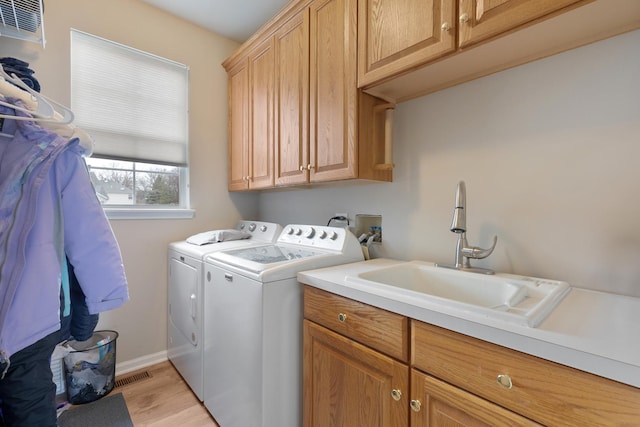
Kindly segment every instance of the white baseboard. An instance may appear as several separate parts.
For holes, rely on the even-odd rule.
[[[166,361],[168,360],[167,350],[152,354],[143,356],[132,360],[121,362],[116,362],[116,376],[124,374]]]

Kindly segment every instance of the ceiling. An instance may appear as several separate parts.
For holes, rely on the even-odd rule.
[[[182,0],[178,1],[172,0],[141,0],[147,3],[157,7],[210,30],[218,34],[238,42],[244,42],[283,7],[290,0]]]

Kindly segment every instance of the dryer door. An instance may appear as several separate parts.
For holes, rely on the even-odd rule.
[[[198,271],[197,266],[190,265],[175,258],[170,258],[169,297],[169,314],[170,320],[173,324],[192,345],[197,345],[199,340],[199,331],[197,326],[201,324],[198,320],[199,314],[199,304],[200,298],[198,286]]]

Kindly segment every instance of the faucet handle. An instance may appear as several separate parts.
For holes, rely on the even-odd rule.
[[[482,259],[488,257],[492,253],[496,246],[497,242],[497,236],[494,236],[493,243],[491,247],[487,249],[482,248],[474,246],[461,248],[461,253],[464,257],[476,259]]]

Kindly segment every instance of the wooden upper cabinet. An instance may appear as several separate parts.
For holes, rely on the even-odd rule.
[[[309,44],[309,10],[305,9],[299,13],[277,30],[275,36],[276,90],[276,112],[275,165],[275,185],[287,185],[303,183],[307,182],[307,175],[306,168],[309,163],[308,142]]]
[[[273,161],[273,145],[274,131],[273,122],[274,100],[274,51],[272,38],[262,43],[246,57],[231,67],[228,72],[229,110],[228,187],[229,191],[238,191],[274,187]]]
[[[274,44],[273,39],[269,38],[259,46],[249,57],[249,74],[250,84],[249,88],[250,98],[250,131],[248,157],[249,170],[248,181],[250,189],[268,188],[274,186],[273,159],[274,122],[273,118],[274,106]]]
[[[410,78],[398,88],[394,87],[394,78],[409,75],[423,68],[426,64],[437,63],[455,58],[466,49],[500,37],[576,7],[588,4],[590,0],[405,0],[401,1],[381,0],[358,0],[359,9],[358,32],[358,87],[365,88],[373,95],[394,100],[404,100],[404,96],[389,95],[389,90],[400,93],[414,91],[419,95],[422,91],[421,86],[440,88],[439,80],[447,80],[447,75],[452,74],[452,83],[460,83],[466,79],[457,77],[461,73],[469,78],[478,77],[477,69],[495,71],[495,62],[513,65],[521,53],[514,46],[503,55],[497,54],[497,59],[489,52],[480,59],[473,58],[471,66],[459,60],[453,72],[442,71],[434,77],[425,71],[424,79]],[[530,41],[522,46],[522,50],[530,49],[539,58],[537,45]],[[387,83],[388,87],[377,90],[371,90]],[[514,56],[514,61],[509,60],[508,55]]]
[[[317,0],[310,5],[310,90],[309,115],[310,147],[309,182],[328,181],[356,178],[358,174],[357,152],[357,122],[358,102],[357,79],[357,0]]]
[[[232,191],[248,190],[248,158],[247,154],[249,149],[249,78],[248,61],[245,60],[240,62],[228,71],[229,122],[228,167],[228,189]]]
[[[359,0],[358,5],[359,10],[358,29],[359,40],[358,51],[359,70],[358,81],[360,87],[410,69],[415,66],[437,58],[455,50],[456,36],[456,8],[454,0],[411,0],[397,1]]]
[[[386,160],[390,144],[385,145],[389,128],[385,119],[385,110],[395,105],[361,92],[357,87],[357,0],[294,1],[223,64],[229,75],[229,191],[236,191],[355,179],[392,181],[392,164]]]
[[[460,4],[459,13],[459,46],[463,48],[470,45],[501,34],[574,4],[584,3],[584,0],[459,0]]]

